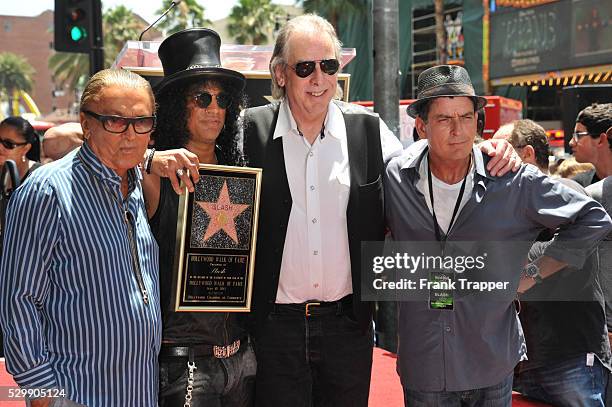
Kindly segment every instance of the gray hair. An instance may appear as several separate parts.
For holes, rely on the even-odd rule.
[[[290,20],[283,26],[278,35],[275,44],[269,67],[271,76],[271,83],[272,97],[275,99],[282,99],[285,95],[285,89],[278,84],[275,72],[275,68],[280,65],[286,65],[288,62],[289,40],[292,34],[296,32],[307,32],[312,31],[320,33],[326,33],[332,41],[334,48],[336,58],[341,62],[341,51],[342,43],[338,38],[334,28],[327,20],[315,14],[306,14],[296,17]],[[342,90],[338,84],[335,97],[339,100],[342,96]]]
[[[542,169],[548,170],[549,162],[549,145],[545,129],[534,121],[527,119],[522,119],[511,122],[512,130],[508,141],[515,149],[529,145],[534,149],[535,155],[535,159],[539,168]]]
[[[155,100],[151,86],[148,81],[141,76],[127,70],[119,69],[105,69],[98,72],[91,77],[87,83],[83,92],[80,103],[80,110],[82,111],[87,109],[92,101],[97,100],[103,89],[115,85],[120,87],[136,89],[141,88],[145,89],[149,96],[152,103],[153,109],[155,109]]]

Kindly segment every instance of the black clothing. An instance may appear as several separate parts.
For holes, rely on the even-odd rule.
[[[162,315],[163,332],[162,337],[164,342],[171,342],[179,344],[191,344],[204,343],[214,345],[227,345],[247,335],[243,325],[244,316],[234,313],[174,312],[174,294],[173,289],[175,248],[176,244],[176,229],[179,197],[174,191],[168,178],[161,178],[160,183],[160,191],[159,204],[156,212],[149,222],[155,238],[159,246],[160,284],[160,299]]]
[[[276,299],[282,256],[292,202],[285,166],[282,138],[273,139],[280,105],[277,103],[245,110],[245,127],[244,149],[249,166],[263,168],[258,237],[257,242],[253,301],[257,327],[262,327]],[[342,111],[346,124],[350,170],[350,190],[347,211],[347,222],[353,293],[353,314],[365,333],[370,327],[373,308],[371,302],[361,302],[361,242],[384,240],[384,212],[382,182],[383,163],[380,136],[379,118],[360,107],[333,100]]]
[[[606,325],[603,295],[599,280],[599,253],[596,251],[587,258],[582,270],[578,270],[568,267],[547,278],[539,285],[534,286],[521,297],[521,311],[519,315],[524,331],[529,361],[521,362],[521,371],[543,366],[588,353],[595,353],[605,366],[610,369],[611,358]],[[529,253],[529,262],[533,261],[542,255],[549,242],[535,242]]]

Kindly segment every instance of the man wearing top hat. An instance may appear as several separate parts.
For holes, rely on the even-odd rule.
[[[484,269],[466,272],[463,277],[473,282],[504,281],[509,283],[495,291],[483,292],[461,282],[459,270],[451,266],[422,271],[426,281],[456,281],[456,286],[448,284],[445,291],[430,285],[419,297],[407,295],[399,305],[399,347],[398,370],[403,385],[406,406],[511,406],[512,370],[525,355],[524,341],[513,301],[516,291],[523,292],[568,264],[579,268],[598,242],[611,228],[610,219],[601,206],[591,199],[549,179],[534,166],[522,165],[518,172],[492,177],[486,166],[490,158],[473,146],[477,123],[476,113],[487,101],[476,95],[467,72],[463,67],[443,65],[425,70],[418,78],[418,100],[408,107],[408,114],[416,118],[416,127],[422,139],[390,162],[384,175],[386,219],[394,240],[398,242],[429,242],[444,255],[455,255],[461,241],[471,243],[462,247],[461,255],[484,256]],[[553,242],[536,262],[523,266],[530,243],[521,246],[521,242],[532,242],[542,230],[561,228]],[[486,241],[498,241],[497,245],[487,245]],[[492,256],[483,255],[483,248]]]
[[[149,222],[160,249],[160,295],[163,335],[159,360],[160,368],[160,388],[159,403],[160,407],[179,406],[247,407],[253,404],[254,379],[256,367],[255,356],[240,316],[234,313],[175,312],[172,291],[179,198],[179,180],[183,180],[191,192],[193,187],[188,171],[197,182],[197,165],[201,163],[240,166],[243,162],[242,152],[238,145],[238,118],[244,95],[245,77],[238,72],[220,66],[220,36],[210,29],[196,28],[174,33],[161,43],[158,52],[164,71],[164,78],[154,89],[158,104],[156,129],[153,134],[156,150],[149,150],[145,162],[144,193]]]
[[[255,341],[258,364],[256,391],[257,405],[286,407],[329,406],[367,406],[372,358],[372,303],[362,302],[360,294],[360,254],[362,241],[384,240],[384,226],[382,178],[384,162],[401,151],[401,145],[378,116],[358,106],[337,101],[341,45],[331,24],[316,15],[302,15],[291,20],[279,31],[270,65],[273,97],[281,102],[245,110],[245,154],[250,166],[263,168],[254,292]]]

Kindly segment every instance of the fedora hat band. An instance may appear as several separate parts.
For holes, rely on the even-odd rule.
[[[455,83],[445,83],[427,89],[418,94],[417,99],[428,98],[438,96],[476,96],[475,92],[473,87],[467,84]]]

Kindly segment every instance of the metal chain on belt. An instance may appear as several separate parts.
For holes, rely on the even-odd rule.
[[[189,361],[187,362],[188,370],[188,374],[186,391],[184,407],[191,407],[192,394],[194,382],[194,372],[197,368],[195,364],[195,362]]]

